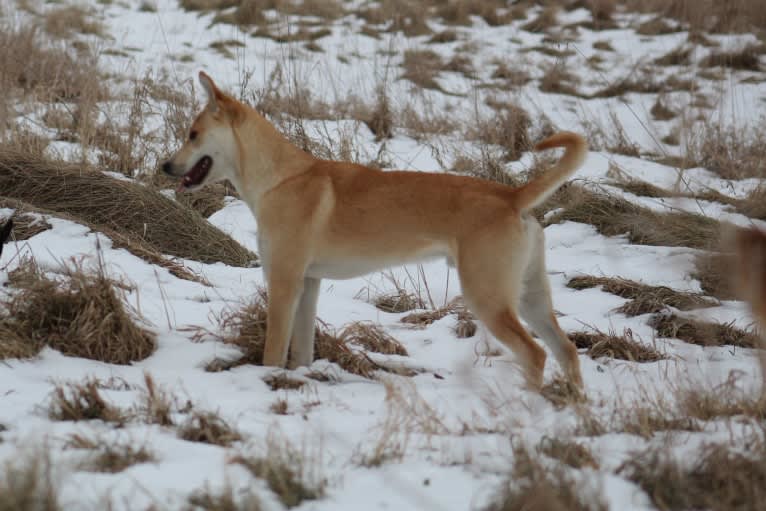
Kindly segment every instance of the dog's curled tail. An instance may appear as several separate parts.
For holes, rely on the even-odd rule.
[[[587,142],[581,135],[566,131],[557,133],[547,138],[536,145],[534,151],[540,151],[557,147],[564,147],[566,151],[554,167],[515,190],[514,199],[517,205],[523,212],[540,205],[551,195],[582,165],[588,150]]]

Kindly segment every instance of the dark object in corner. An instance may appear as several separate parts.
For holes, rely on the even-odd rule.
[[[6,221],[0,229],[0,256],[2,253],[3,245],[5,244],[9,237],[12,231],[13,225],[13,218],[11,217]]]

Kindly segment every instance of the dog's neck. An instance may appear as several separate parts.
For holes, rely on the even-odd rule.
[[[317,159],[293,144],[268,121],[252,108],[243,105],[247,110],[244,120],[233,128],[239,153],[239,183],[235,183],[240,193],[257,205],[260,201],[261,197],[284,181],[308,170]]]

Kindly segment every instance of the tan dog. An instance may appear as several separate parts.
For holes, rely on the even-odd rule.
[[[544,201],[581,165],[588,150],[584,138],[572,133],[558,133],[540,143],[535,149],[567,148],[560,161],[549,171],[516,190],[494,182],[449,174],[376,170],[354,163],[320,160],[297,148],[252,108],[221,92],[204,72],[198,76],[208,96],[208,104],[192,124],[187,142],[163,167],[164,173],[183,178],[178,190],[195,189],[205,183],[229,179],[255,215],[258,226],[258,243],[268,288],[268,328],[263,364],[284,367],[290,347],[290,368],[309,364],[313,361],[314,325],[320,278],[347,279],[387,267],[442,256],[457,267],[466,304],[500,341],[517,354],[528,382],[533,388],[541,387],[546,354],[522,326],[517,311],[546,342],[573,383],[582,386],[577,350],[560,328],[554,315],[544,261],[544,240],[542,228],[527,212]]]
[[[735,269],[735,285],[742,299],[748,302],[758,326],[762,339],[759,356],[763,380],[762,391],[763,396],[766,397],[766,350],[766,343],[763,339],[766,332],[766,232],[753,227],[748,229],[737,229],[733,232],[727,233],[724,243],[728,244],[733,242],[737,261]]]

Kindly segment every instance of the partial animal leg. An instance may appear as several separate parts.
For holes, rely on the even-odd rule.
[[[484,322],[495,337],[516,354],[522,367],[528,385],[538,391],[542,385],[546,354],[523,327],[515,312],[521,287],[522,272],[526,264],[527,250],[523,228],[518,221],[498,221],[495,225],[487,227],[469,239],[460,240],[457,262],[464,298],[469,308]]]
[[[303,285],[303,292],[300,299],[292,327],[292,337],[290,343],[290,354],[289,367],[293,369],[302,366],[310,366],[313,360],[316,309],[321,279],[305,278]]]
[[[535,220],[527,220],[531,249],[529,261],[526,270],[519,311],[521,316],[533,330],[548,346],[571,382],[581,387],[583,385],[578,355],[575,345],[568,338],[558,324],[553,309],[550,286],[545,268],[544,239],[542,229]]]
[[[285,268],[280,268],[278,264],[272,263],[267,280],[268,284],[268,303],[266,340],[263,361],[264,366],[285,367],[290,339],[299,301],[303,291],[304,280],[302,274],[296,275]]]

